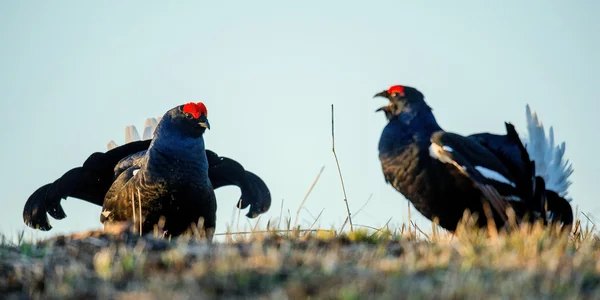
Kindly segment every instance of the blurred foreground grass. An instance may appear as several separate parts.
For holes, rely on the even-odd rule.
[[[0,299],[27,299],[34,298],[55,299],[74,298],[97,299],[188,299],[222,298],[303,299],[308,297],[319,299],[489,299],[600,298],[600,242],[593,229],[582,229],[578,221],[571,232],[562,234],[555,228],[545,228],[539,225],[524,225],[508,233],[491,234],[473,228],[470,223],[462,224],[454,235],[434,227],[427,232],[411,225],[392,230],[386,227],[375,230],[356,229],[351,233],[338,234],[333,230],[254,230],[250,233],[240,234],[229,232],[225,237],[226,241],[210,244],[193,234],[170,240],[151,235],[140,237],[130,231],[115,235],[101,232],[89,232],[34,242],[23,241],[22,236],[16,244],[4,240],[0,249]]]

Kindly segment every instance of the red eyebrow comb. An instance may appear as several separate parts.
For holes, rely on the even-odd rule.
[[[400,95],[404,95],[404,87],[400,85],[393,85],[395,86],[391,86],[388,90],[388,94],[390,95],[394,93],[399,93]]]
[[[203,114],[207,115],[207,109],[205,105],[201,102],[195,103],[191,102],[186,104],[183,107],[183,112],[192,114],[193,117],[197,119],[198,118]]]

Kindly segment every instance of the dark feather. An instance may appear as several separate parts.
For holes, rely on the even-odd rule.
[[[23,212],[23,220],[28,226],[42,230],[49,230],[53,227],[49,224],[47,213],[56,219],[64,219],[66,216],[60,202],[68,197],[77,198],[97,205],[102,206],[105,195],[112,183],[114,176],[114,167],[120,160],[130,155],[148,148],[150,141],[139,141],[124,145],[103,153],[98,152],[94,153],[88,157],[81,167],[77,167],[68,171],[52,183],[42,186],[31,195],[26,202]]]
[[[68,197],[80,199],[97,205],[102,206],[113,180],[124,182],[131,178],[126,177],[118,178],[121,173],[129,168],[142,158],[152,141],[149,140],[131,142],[115,148],[105,153],[95,152],[79,167],[70,170],[54,182],[42,186],[31,195],[24,206],[23,217],[24,221],[28,226],[46,231],[51,229],[47,214],[58,220],[67,217],[60,202]],[[268,187],[258,176],[246,170],[236,161],[226,157],[220,157],[211,150],[206,150],[209,167],[208,174],[214,189],[224,186],[232,185],[240,187],[241,193],[240,201],[243,209],[251,206],[246,216],[253,218],[269,209],[271,202],[271,197]]]
[[[207,156],[209,164],[209,177],[214,188],[216,189],[220,187],[233,185],[239,187],[241,191],[241,196],[239,201],[236,206],[242,209],[246,209],[249,205],[251,207],[246,216],[250,218],[254,218],[260,214],[265,212],[269,209],[271,202],[271,197],[269,189],[263,181],[259,177],[243,168],[243,166],[234,160],[226,157],[220,157],[214,152],[207,150]]]
[[[506,210],[509,206],[504,197],[518,194],[517,189],[509,184],[505,183],[485,177],[476,167],[482,167],[498,173],[512,183],[514,179],[499,159],[485,148],[468,138],[452,133],[440,131],[433,134],[431,138],[431,142],[436,144],[443,148],[444,146],[451,147],[452,151],[443,151],[440,155],[446,156],[449,161],[452,161],[454,166],[472,179],[475,184],[490,203],[495,212],[506,222]],[[502,195],[499,191],[503,191]]]

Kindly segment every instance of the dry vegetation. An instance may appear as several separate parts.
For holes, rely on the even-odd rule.
[[[571,299],[600,297],[600,243],[592,228],[583,228],[578,221],[570,233],[560,233],[554,228],[544,228],[540,225],[522,226],[507,233],[503,231],[496,234],[474,229],[469,222],[462,224],[455,235],[434,227],[425,231],[412,225],[394,229],[387,227],[376,230],[355,229],[352,233],[340,234],[333,230],[295,230],[255,229],[243,234],[228,232],[223,241],[210,244],[197,235],[190,234],[171,240],[151,234],[141,237],[132,232],[117,234],[94,232],[58,237],[33,243],[20,240],[14,244],[4,240],[0,251],[0,292],[8,299],[48,298],[155,299],[250,298],[275,299],[361,299],[370,298],[393,299],[495,299],[502,298],[537,299],[552,298]]]
[[[301,203],[294,220],[288,217],[281,230],[281,222],[269,222],[265,228],[253,228],[243,232],[229,230],[222,236],[223,242],[208,243],[197,230],[173,239],[163,237],[158,231],[141,237],[134,230],[117,233],[87,232],[34,242],[24,240],[22,233],[15,244],[0,234],[0,299],[65,299],[198,299],[213,298],[306,299],[546,299],[600,299],[600,238],[593,227],[577,221],[570,232],[562,231],[557,227],[537,224],[516,226],[513,221],[509,229],[497,232],[492,223],[488,230],[474,228],[475,219],[466,214],[456,233],[451,234],[434,225],[428,230],[423,230],[410,220],[410,209],[407,223],[398,227],[366,228],[352,223],[341,170],[335,150],[333,108],[332,104],[332,149],[338,170],[348,217],[339,230],[313,229],[321,214],[305,230],[297,225],[298,215],[322,172],[322,168]]]

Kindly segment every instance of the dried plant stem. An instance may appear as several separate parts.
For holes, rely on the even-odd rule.
[[[343,178],[337,155],[335,149],[334,122],[334,106],[332,103],[331,107],[331,111],[332,131],[332,150],[336,163],[341,183],[343,193],[344,197],[344,201],[346,206],[347,212],[348,217],[347,218],[350,225],[350,229],[352,233],[353,230],[353,225],[351,217],[351,213],[350,211],[346,193],[345,186],[343,180]],[[343,230],[345,223],[342,229]]]
[[[410,225],[411,222],[411,216],[410,201],[407,201],[408,215],[408,219]],[[408,230],[408,234],[411,235],[411,230],[410,226],[407,226]]]
[[[340,236],[342,234],[345,227],[348,222],[348,215],[345,219],[345,220],[340,229],[339,232]]]
[[[135,203],[135,196],[132,190],[132,198],[131,200],[132,204],[132,208],[133,224],[134,224],[133,228],[135,228],[136,220]]]
[[[492,239],[496,239],[498,236],[498,234],[490,205],[487,201],[483,201],[483,208],[485,216],[487,219],[487,226],[489,234]]]
[[[323,208],[314,220],[314,221],[309,228],[309,229],[313,229],[312,228],[317,222],[322,214],[324,210],[324,208]]]
[[[297,211],[294,223],[293,229],[296,229],[299,214],[303,206],[309,195],[318,181],[325,167],[326,166],[322,166],[317,176],[311,185],[309,189],[303,199]]]
[[[370,229],[375,230],[375,234],[376,233],[382,228],[377,228],[372,226],[359,224],[354,224],[354,226],[359,227],[367,228]]]
[[[411,221],[410,221],[414,227],[416,231],[417,230],[422,234],[423,234],[427,240],[431,240],[431,239],[424,231],[420,229],[421,228],[417,226],[415,222]]]
[[[373,194],[372,192],[366,201],[360,209],[356,212],[354,214],[355,217],[364,209],[371,199],[373,195]]]
[[[137,188],[138,196],[138,207],[139,215],[138,213],[139,219],[139,235],[142,236],[142,217],[141,200],[141,196],[139,188]]]
[[[238,207],[238,211],[237,222],[236,228],[239,232],[239,225],[241,214],[241,208],[242,210],[241,206],[242,204],[240,200],[238,203],[237,209]]]
[[[595,228],[596,224],[592,221],[590,217],[587,216],[589,215],[586,215],[582,210],[581,213],[588,221],[588,222],[592,223]]]
[[[280,210],[280,214],[277,227],[279,230],[281,222],[282,218],[283,209],[284,199],[282,199],[281,204]]]

